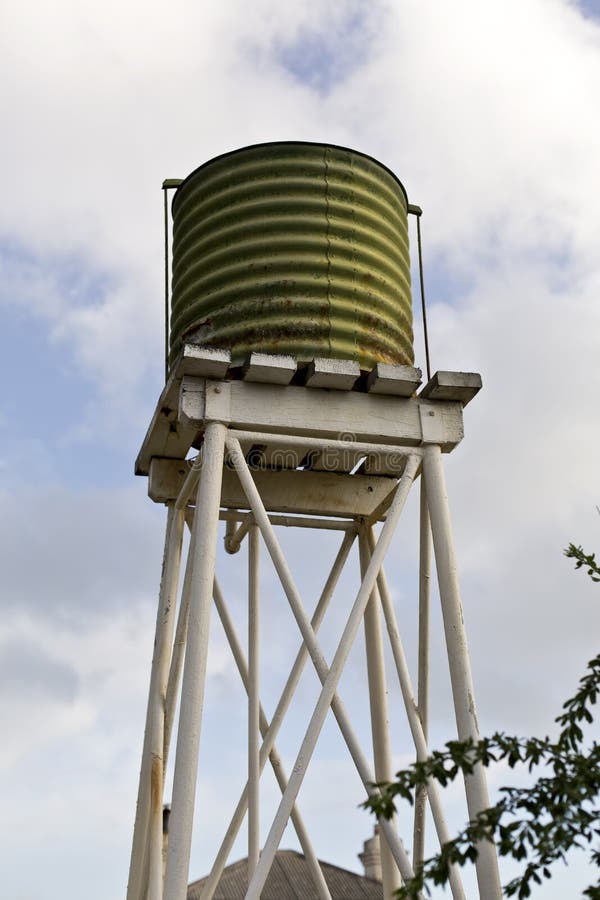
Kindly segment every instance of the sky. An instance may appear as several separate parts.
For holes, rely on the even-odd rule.
[[[600,6],[596,0],[456,0],[451,5],[427,0],[298,0],[294,3],[174,0],[167,8],[150,0],[58,1],[6,0],[0,10],[0,159],[5,173],[0,206],[0,362],[4,386],[0,415],[1,714],[0,781],[5,813],[0,824],[3,896],[9,900],[123,898],[126,885],[166,511],[147,499],[145,480],[133,476],[133,463],[163,384],[162,180],[183,177],[212,156],[253,142],[297,139],[342,144],[373,155],[396,172],[422,214],[432,368],[479,371],[485,387],[465,412],[466,440],[445,460],[481,729],[545,734],[595,651],[600,623],[599,590],[561,554],[570,541],[600,552],[599,481],[600,189]],[[191,878],[205,874],[244,779],[244,703],[223,637],[213,624]],[[373,823],[358,807],[363,795],[334,728],[329,722],[299,800],[320,858],[353,869]],[[281,590],[263,553],[263,699],[269,712],[298,641]],[[411,498],[387,569],[415,666],[416,496]],[[286,533],[281,537],[307,604],[313,606],[336,549],[334,539]],[[432,744],[454,736],[438,612],[433,620]],[[342,680],[359,733],[369,741],[360,638]],[[289,769],[316,694],[315,678],[307,674],[280,747]],[[577,897],[593,876],[577,855],[534,897]],[[243,558],[218,557],[225,592],[243,630]],[[355,564],[341,584],[323,639],[330,655],[356,581]],[[397,690],[389,690],[398,766],[411,758]],[[278,794],[266,778],[263,835]],[[460,790],[448,796],[451,823],[462,824]],[[415,311],[417,365],[425,366],[420,324]],[[499,770],[490,774],[492,790],[518,776]],[[410,817],[399,815],[410,846]],[[232,858],[246,853],[242,835]],[[297,846],[287,831],[282,846]]]

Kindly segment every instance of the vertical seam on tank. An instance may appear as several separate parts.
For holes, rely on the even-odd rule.
[[[328,338],[329,354],[331,357],[332,347],[332,333],[331,310],[331,259],[330,250],[331,246],[330,229],[329,195],[328,166],[328,161],[329,147],[324,147],[324,166],[325,200],[326,233],[327,249],[327,292],[326,296],[327,302],[328,328]]]
[[[353,344],[354,356],[360,362],[359,332],[360,326],[360,305],[358,301],[356,285],[357,266],[356,259],[356,211],[354,189],[354,158],[352,154],[349,154],[350,187],[351,209],[351,233],[352,265],[351,269],[352,273],[353,287],[352,294],[353,300],[354,326],[353,331],[354,335]]]

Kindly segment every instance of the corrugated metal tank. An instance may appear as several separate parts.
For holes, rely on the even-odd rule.
[[[182,182],[173,199],[173,253],[170,363],[176,359],[185,336],[206,346],[231,349],[233,362],[241,362],[250,351],[293,354],[301,361],[319,357],[356,359],[365,370],[379,361],[409,365],[414,361],[406,191],[392,172],[367,155],[336,146],[298,142],[281,142],[251,146],[220,156],[199,167]]]

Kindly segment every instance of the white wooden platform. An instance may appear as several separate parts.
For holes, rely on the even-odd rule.
[[[136,462],[136,474],[149,476],[149,496],[156,502],[175,500],[190,466],[185,459],[201,445],[206,424],[218,420],[234,430],[253,469],[267,508],[270,512],[375,518],[384,514],[388,495],[402,472],[407,449],[436,443],[448,453],[463,439],[463,407],[481,387],[481,377],[474,373],[437,372],[419,395],[414,394],[421,380],[418,368],[380,364],[365,376],[352,361],[315,360],[299,369],[294,358],[253,353],[243,366],[232,367],[229,352],[190,345],[186,345],[161,395]],[[226,469],[221,507],[242,510],[248,508],[235,476]]]

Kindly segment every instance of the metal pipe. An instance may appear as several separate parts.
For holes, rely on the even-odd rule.
[[[431,524],[454,704],[459,740],[479,740],[479,731],[475,708],[474,694],[467,640],[463,617],[449,509],[440,446],[430,445],[425,448],[423,466]],[[486,900],[500,900],[502,894],[495,846],[490,841],[481,841],[478,846],[476,869],[480,896]],[[484,767],[477,764],[472,775],[465,777],[465,787],[469,816],[472,820],[481,811],[489,807],[489,799]]]
[[[162,844],[163,746],[164,700],[172,639],[180,564],[183,529],[183,515],[174,509],[174,505],[170,502],[168,509],[162,574],[157,612],[154,646],[146,716],[146,721],[127,895],[127,900],[140,900],[147,883],[148,897],[159,898],[162,893]]]
[[[230,554],[234,554],[238,552],[245,537],[250,529],[253,520],[251,516],[246,516],[241,522],[238,528],[229,536],[226,535],[225,542],[225,550]],[[232,521],[225,519],[228,527]]]
[[[238,638],[217,580],[215,577],[214,590],[214,601],[245,689],[249,691],[249,676],[248,667]],[[318,861],[299,811],[296,805],[292,812],[291,818],[315,885],[320,900],[332,900]],[[273,744],[268,756],[275,776],[280,788],[283,793],[287,785],[287,780],[281,758]],[[261,732],[266,741],[269,735],[269,724],[263,709],[259,703],[259,722]],[[221,872],[216,880],[210,877],[211,885],[205,884],[202,894],[202,900],[211,900]],[[259,771],[262,772],[268,754],[264,753],[259,758]],[[248,804],[248,782],[242,796]]]
[[[416,215],[417,223],[418,255],[421,296],[422,314],[424,339],[426,358],[426,367],[428,382],[431,378],[431,370],[428,333],[424,283],[422,244],[420,220],[422,212],[419,207],[412,207],[419,210]]]
[[[208,422],[204,438],[204,462],[198,490],[193,532],[194,556],[191,584],[187,643],[182,683],[180,717],[177,741],[164,896],[165,900],[186,900],[196,784],[201,721],[204,693],[211,604],[215,569],[216,547],[226,426],[217,422]]]
[[[418,677],[418,711],[426,744],[428,740],[429,702],[429,630],[431,563],[431,532],[424,477],[420,481],[419,593]],[[416,870],[424,859],[425,832],[427,805],[427,789],[425,785],[420,785],[416,788],[415,799],[413,841],[413,866]]]
[[[248,554],[248,722],[248,882],[252,877],[259,860],[260,848],[259,817],[259,793],[260,773],[259,758],[260,736],[259,655],[259,527],[252,523],[249,530]]]
[[[335,691],[380,566],[387,550],[418,466],[418,455],[409,457],[376,548],[352,610],[330,670],[329,669],[304,611],[301,599],[296,589],[290,572],[251,475],[238,441],[231,434],[226,442],[229,452],[293,611],[323,687],[290,779],[262,853],[255,875],[249,888],[246,900],[258,900],[301,784],[329,707],[331,707],[368,793],[375,793],[374,778],[344,709]],[[412,869],[404,848],[387,820],[381,819],[380,823],[404,878],[412,878]]]
[[[364,614],[365,643],[375,774],[376,782],[390,782],[393,777],[393,771],[387,700],[387,690],[380,613],[380,600],[378,591],[375,585],[368,602]],[[400,885],[400,876],[389,847],[385,841],[380,841],[381,855],[383,896],[384,900],[393,900],[393,895]],[[359,533],[359,547],[361,578],[365,578],[371,554],[366,532],[363,527]]]
[[[240,526],[240,516],[224,518],[220,512],[219,519],[225,521],[226,525],[224,541],[224,547],[226,552],[231,555],[236,554],[239,550],[241,545],[241,541],[248,529],[247,525],[238,541],[238,534],[246,524],[243,518]]]
[[[315,517],[269,514],[271,524],[279,526],[341,531],[355,530],[357,526],[356,521],[352,519],[328,519]],[[221,510],[220,519],[226,522],[241,522],[240,526],[230,539],[233,546],[242,541],[246,534],[253,518],[251,513],[246,513],[235,510]]]
[[[259,443],[267,443],[271,446],[277,446],[325,450],[330,449],[367,454],[386,454],[404,457],[421,454],[421,448],[402,445],[390,445],[367,442],[342,440],[333,438],[320,438],[308,436],[289,435],[237,430],[232,428],[229,433],[240,442]]]
[[[264,738],[260,753],[261,772],[273,749],[278,732],[302,674],[308,655],[306,644],[302,643],[295,660]],[[247,809],[247,784],[238,803],[199,900],[211,900],[229,856]],[[316,633],[323,619],[355,538],[355,534],[347,533],[343,540],[318,602],[311,621],[311,626]],[[303,844],[305,855],[309,858]],[[214,594],[217,601],[218,594]]]
[[[427,744],[418,712],[399,629],[384,569],[382,566],[378,578],[378,587],[385,621],[409,725],[419,760],[425,760],[428,756]],[[432,779],[428,783],[428,795],[434,821],[440,844],[447,843],[451,838],[445,819],[436,783]],[[449,882],[454,900],[466,900],[458,867],[451,866]],[[375,537],[372,527],[368,532],[369,547],[372,553],[375,544]]]

